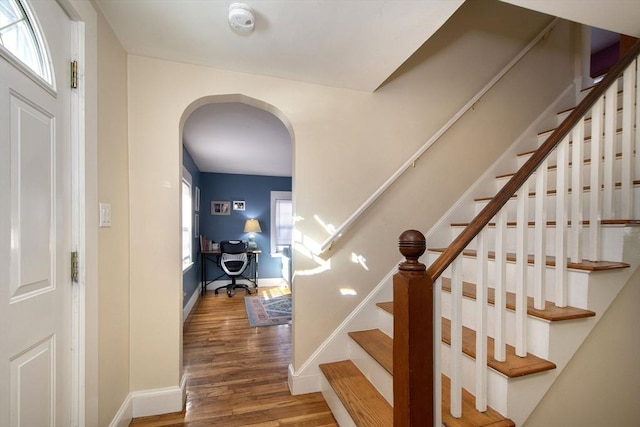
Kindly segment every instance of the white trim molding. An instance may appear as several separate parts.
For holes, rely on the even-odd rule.
[[[199,285],[193,292],[187,303],[184,307],[183,310],[183,314],[182,323],[184,324],[185,321],[195,306],[196,305],[201,293],[201,286],[199,283]]]
[[[186,397],[186,377],[183,376],[179,386],[146,390],[129,393],[116,415],[108,427],[127,427],[133,418],[171,413],[180,412],[184,409]]]

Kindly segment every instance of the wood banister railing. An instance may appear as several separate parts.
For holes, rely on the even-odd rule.
[[[462,252],[477,235],[516,193],[553,150],[604,93],[608,87],[615,83],[619,76],[625,69],[640,53],[640,40],[634,45],[607,74],[603,80],[594,88],[549,137],[486,206],[458,236],[427,270],[427,274],[432,280],[436,280],[444,271]]]

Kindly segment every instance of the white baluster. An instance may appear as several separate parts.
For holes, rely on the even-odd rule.
[[[522,357],[526,356],[527,350],[526,345],[527,293],[528,245],[527,241],[528,225],[528,216],[529,182],[527,181],[517,192],[516,234],[516,276],[515,280],[516,284],[516,308],[515,312],[516,320],[516,355]]]
[[[442,284],[442,275],[435,280],[433,294],[434,302],[433,312],[434,338],[433,354],[434,372],[434,426],[442,426],[442,382],[441,359],[442,325],[442,312],[441,308]]]
[[[621,198],[620,217],[623,219],[633,219],[633,160],[634,107],[635,101],[635,91],[636,79],[635,70],[636,60],[625,71],[623,77],[622,112],[622,149],[621,190]]]
[[[613,84],[606,92],[605,96],[604,135],[603,158],[604,156],[603,175],[603,196],[602,219],[615,219],[613,205],[613,196],[615,183],[614,180],[615,144],[615,140],[617,131],[616,127],[617,85]]]
[[[487,411],[487,315],[488,293],[487,268],[488,252],[486,240],[486,229],[484,229],[477,235],[477,267],[476,290],[476,347],[475,382],[475,395],[476,409],[481,412]]]
[[[555,305],[561,307],[567,307],[567,268],[566,270],[567,260],[568,198],[569,166],[569,138],[567,135],[557,147],[556,151],[557,155],[556,186],[556,213],[555,254],[556,261],[555,269]]]
[[[545,310],[546,292],[546,258],[547,206],[548,168],[548,160],[545,158],[536,173],[535,221],[534,238],[535,243],[534,248],[534,267],[533,284],[534,308],[541,310]]]
[[[600,248],[601,198],[602,176],[601,172],[602,154],[603,113],[604,97],[601,97],[594,105],[592,109],[592,122],[590,164],[590,197],[589,218],[590,226],[589,231],[590,239],[590,245],[588,259],[592,261],[601,261]]]
[[[452,263],[451,292],[451,329],[450,333],[451,339],[451,386],[450,407],[451,415],[456,418],[460,418],[462,414],[462,329],[462,256],[458,256]]]
[[[584,149],[584,118],[581,118],[572,131],[572,143],[571,184],[571,206],[570,210],[571,214],[571,225],[569,233],[569,257],[572,262],[581,262],[582,258],[582,243],[581,241],[583,212],[582,208],[583,190],[583,175],[582,171],[583,167],[584,159],[583,153]]]
[[[506,212],[506,208],[504,208],[496,215],[495,260],[495,299],[494,312],[495,316],[494,325],[494,358],[498,361],[506,361],[506,341],[505,337],[506,317],[506,229],[507,225]]]

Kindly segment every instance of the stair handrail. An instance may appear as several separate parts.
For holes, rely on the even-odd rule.
[[[554,18],[551,22],[479,91],[455,114],[430,138],[393,174],[355,211],[338,227],[334,231],[320,246],[320,253],[323,253],[332,246],[353,223],[401,176],[420,159],[422,155],[464,115],[468,110],[472,109],[483,96],[494,86],[541,40],[555,27],[560,18]]]
[[[427,269],[426,273],[434,282],[445,270],[463,251],[480,232],[526,182],[528,179],[563,139],[606,91],[640,53],[640,41],[637,41],[616,64],[610,70],[599,84],[594,87],[547,139],[533,154],[496,195]]]

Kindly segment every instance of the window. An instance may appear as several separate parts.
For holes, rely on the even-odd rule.
[[[193,207],[192,204],[192,178],[189,172],[183,167],[182,188],[182,267],[184,272],[193,265],[192,246],[193,239],[192,220]]]
[[[271,191],[271,253],[273,257],[283,253],[283,250],[290,247],[292,243],[293,217],[293,209],[291,197],[291,192]]]
[[[49,85],[53,86],[53,81],[48,54],[41,39],[39,31],[35,25],[31,14],[26,4],[22,4],[17,0],[0,0],[0,45],[2,49],[27,67],[40,77],[46,81]]]

